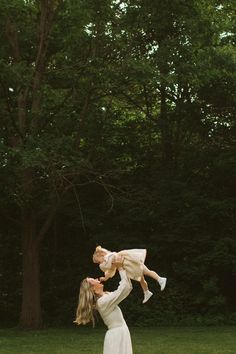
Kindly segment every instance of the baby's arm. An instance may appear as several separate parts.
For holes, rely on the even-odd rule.
[[[100,277],[100,281],[105,282],[103,281],[107,281],[110,277],[111,278],[115,275],[117,268],[113,263],[114,262],[116,262],[116,255],[114,255],[109,263],[102,263],[99,265],[100,269],[104,272],[104,277]]]
[[[108,280],[111,276],[109,271],[107,271],[104,273],[104,277],[100,277],[99,280],[102,282],[104,282]]]

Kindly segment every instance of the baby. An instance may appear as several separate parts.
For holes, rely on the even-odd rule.
[[[110,278],[114,276],[116,272],[116,268],[113,263],[117,254],[122,256],[124,260],[123,263],[123,267],[126,271],[128,277],[134,280],[139,281],[144,293],[143,303],[147,302],[153,294],[151,291],[149,291],[147,283],[144,277],[144,275],[148,276],[156,280],[159,284],[161,288],[161,291],[163,291],[166,285],[167,278],[161,277],[154,271],[150,270],[146,267],[144,263],[146,256],[146,249],[135,249],[123,250],[119,252],[112,252],[100,246],[97,246],[93,255],[93,262],[99,264],[100,269],[104,272],[105,277],[100,277],[100,281],[106,281]]]

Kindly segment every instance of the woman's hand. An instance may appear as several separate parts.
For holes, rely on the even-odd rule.
[[[124,259],[124,257],[120,255],[116,255],[113,260],[112,263],[119,271],[122,267]]]

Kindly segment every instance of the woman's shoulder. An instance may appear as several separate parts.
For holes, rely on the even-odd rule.
[[[96,302],[97,308],[99,308],[104,304],[111,293],[112,292],[104,292],[104,294],[102,296],[97,299],[97,304]]]

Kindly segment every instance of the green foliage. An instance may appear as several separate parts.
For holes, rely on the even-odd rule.
[[[40,84],[35,92],[34,85],[37,72],[36,62],[40,36],[40,2],[15,0],[0,2],[0,115],[3,123],[0,128],[1,237],[0,248],[4,256],[0,260],[3,289],[0,298],[0,307],[8,306],[1,319],[15,321],[21,294],[21,252],[19,243],[22,225],[21,212],[28,207],[33,211],[38,231],[47,217],[50,206],[56,206],[57,211],[41,250],[42,300],[46,323],[72,323],[80,279],[91,273],[100,274],[91,261],[91,255],[97,243],[114,250],[143,247],[148,249],[147,265],[169,279],[167,288],[162,295],[150,280],[157,302],[153,300],[144,307],[140,306],[142,295],[138,285],[124,307],[128,320],[138,325],[175,324],[212,324],[235,323],[235,299],[231,285],[235,277],[235,165],[235,26],[232,0],[220,4],[215,0],[192,1],[125,1],[121,3],[113,1],[56,1],[51,10],[56,10],[46,43],[45,62],[40,73]],[[112,289],[116,282],[107,285]],[[13,260],[9,269],[9,259]]]

